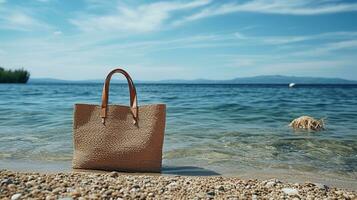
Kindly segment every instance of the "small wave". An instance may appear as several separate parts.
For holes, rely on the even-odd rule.
[[[39,142],[41,139],[37,137],[31,136],[27,136],[21,135],[23,136],[10,136],[0,137],[0,142],[5,142],[20,141],[37,142]]]

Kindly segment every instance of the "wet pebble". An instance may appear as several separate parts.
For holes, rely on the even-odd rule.
[[[318,188],[322,190],[328,190],[328,186],[320,183],[314,183],[314,185]]]
[[[290,196],[297,195],[298,195],[298,190],[293,188],[283,188],[282,191],[286,194]]]
[[[267,188],[268,187],[272,187],[276,185],[275,181],[270,181],[265,184]]]

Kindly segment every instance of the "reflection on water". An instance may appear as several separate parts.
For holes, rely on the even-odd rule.
[[[211,170],[219,174],[237,174],[243,171],[262,170],[291,170],[322,175],[333,175],[337,177],[357,180],[357,86],[304,86],[290,89],[286,86],[258,85],[171,85],[139,84],[137,88],[140,105],[158,102],[167,103],[167,125],[164,148],[164,165],[173,167],[190,166]],[[70,162],[72,154],[72,108],[74,103],[90,103],[99,104],[102,84],[44,84],[10,85],[0,85],[0,160],[9,160],[16,161],[35,160],[43,162]],[[320,132],[294,132],[287,126],[291,120],[302,115],[310,115],[317,118],[327,117],[327,130]],[[110,95],[110,102],[125,104],[129,103],[127,85],[113,84]]]

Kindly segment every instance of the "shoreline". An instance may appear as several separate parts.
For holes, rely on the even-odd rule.
[[[314,199],[315,197],[322,198],[355,199],[357,196],[357,191],[336,188],[317,183],[289,183],[274,179],[267,180],[247,179],[242,179],[234,177],[208,176],[209,177],[197,176],[166,176],[148,175],[126,174],[115,172],[100,173],[90,172],[54,173],[50,174],[46,173],[32,173],[16,172],[5,170],[0,170],[1,188],[0,198],[19,199],[35,198],[48,200],[55,199],[96,199],[100,198],[105,199],[113,198],[118,199],[239,199],[243,198],[254,199],[264,198],[283,199]]]
[[[122,173],[129,175],[171,176],[205,177],[220,177],[244,179],[254,179],[261,180],[278,179],[285,182],[296,183],[302,184],[308,182],[323,184],[331,187],[335,187],[350,190],[357,191],[357,180],[353,177],[348,177],[334,176],[326,174],[324,175],[305,172],[282,170],[278,169],[274,170],[273,169],[259,170],[241,170],[236,173],[220,173],[212,169],[190,166],[167,166],[163,165],[162,172],[157,174],[143,173]],[[103,173],[107,173],[106,171],[90,170],[73,170],[71,167],[71,162],[60,162],[56,161],[50,162],[22,160],[24,161],[12,160],[0,160],[0,170],[6,169],[14,172],[27,173],[53,174],[60,173],[85,172]]]

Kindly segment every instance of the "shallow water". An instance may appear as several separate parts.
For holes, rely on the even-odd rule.
[[[173,167],[188,166],[204,173],[205,171],[225,175],[241,175],[253,171],[264,172],[275,171],[291,173],[312,174],[319,176],[329,176],[336,179],[357,181],[357,86],[299,86],[290,90],[286,85],[227,85],[137,84],[139,105],[162,102],[167,104],[167,124],[164,147],[164,170]],[[100,104],[102,84],[29,84],[25,85],[1,84],[0,92],[0,163],[23,161],[55,162],[69,163],[72,156],[72,115],[74,103],[89,103]],[[327,130],[320,132],[295,132],[288,127],[289,121],[302,115],[310,115],[317,118],[326,118]],[[110,102],[128,105],[128,87],[122,84],[111,84]]]

